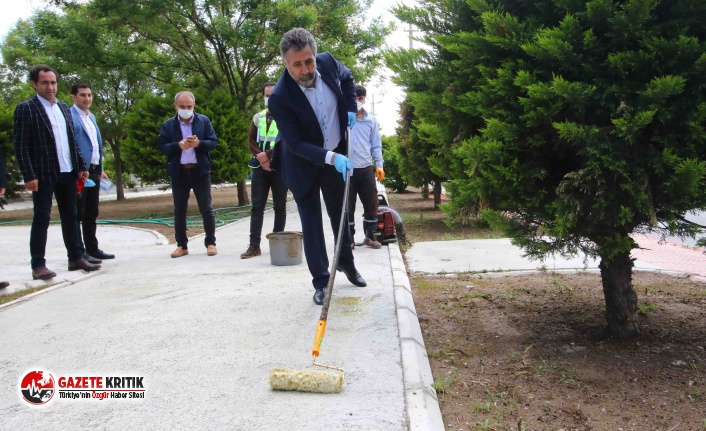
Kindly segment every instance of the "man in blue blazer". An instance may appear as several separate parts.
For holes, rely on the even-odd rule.
[[[162,123],[158,139],[158,147],[163,154],[167,155],[167,169],[171,179],[174,204],[174,220],[177,248],[171,255],[172,259],[188,255],[188,238],[186,234],[186,216],[190,191],[193,189],[203,221],[205,233],[205,243],[208,257],[217,255],[215,232],[215,220],[211,204],[211,187],[210,174],[211,170],[210,151],[216,148],[217,142],[215,131],[208,117],[194,112],[195,100],[194,94],[185,90],[176,94],[174,105],[178,114]]]
[[[57,72],[47,65],[37,65],[30,70],[29,80],[37,95],[17,105],[14,114],[13,142],[20,170],[27,190],[32,192],[34,212],[30,236],[31,265],[33,278],[45,280],[55,277],[56,273],[46,267],[45,252],[52,202],[52,195],[56,197],[61,223],[63,237],[69,260],[68,271],[81,270],[91,271],[100,269],[100,265],[92,264],[83,259],[79,244],[77,221],[77,180],[89,178],[84,160],[75,143],[73,124],[69,106],[56,100],[57,82]]]
[[[286,68],[275,86],[268,103],[269,109],[278,126],[281,142],[275,146],[273,169],[280,169],[286,185],[292,192],[297,205],[302,225],[305,254],[315,292],[313,299],[316,304],[321,305],[326,294],[325,290],[330,276],[323,227],[320,198],[322,194],[335,236],[338,241],[338,229],[340,218],[347,216],[342,211],[346,171],[351,171],[351,165],[347,158],[346,127],[355,125],[355,114],[357,110],[354,80],[350,70],[328,53],[317,54],[317,44],[311,33],[300,27],[286,32],[280,43],[281,58]],[[338,270],[344,272],[351,283],[361,287],[366,286],[366,282],[355,268],[347,219],[345,220]]]
[[[92,263],[101,263],[101,259],[114,259],[114,255],[105,252],[98,247],[98,241],[96,235],[99,206],[100,182],[103,175],[103,142],[95,117],[89,110],[92,104],[92,90],[88,84],[79,83],[72,85],[71,94],[74,104],[71,108],[76,143],[88,167],[89,177],[96,185],[89,187],[84,187],[81,194],[78,198],[77,214],[79,233],[83,232],[83,242],[79,234],[79,242],[84,259]]]

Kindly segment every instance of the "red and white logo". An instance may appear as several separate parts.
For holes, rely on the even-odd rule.
[[[38,370],[40,371],[31,371],[24,376],[20,384],[20,389],[24,400],[33,405],[40,405],[45,404],[51,400],[55,393],[55,382],[53,377],[49,372]]]

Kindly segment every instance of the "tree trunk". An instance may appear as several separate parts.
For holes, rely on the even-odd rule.
[[[602,259],[599,267],[601,272],[602,282],[606,306],[607,335],[616,338],[628,338],[640,335],[637,314],[637,295],[632,284],[632,273],[633,263],[629,251],[617,254],[612,260]]]
[[[243,179],[237,183],[238,206],[244,206],[250,204],[249,196],[247,190],[246,184],[246,180]]]
[[[116,189],[116,197],[118,201],[125,200],[122,175],[123,169],[121,159],[120,142],[114,142],[111,146],[113,152],[114,160],[114,164],[115,176],[114,180]]]
[[[434,198],[434,208],[438,210],[441,203],[442,185],[440,181],[436,181],[434,184],[433,194]]]

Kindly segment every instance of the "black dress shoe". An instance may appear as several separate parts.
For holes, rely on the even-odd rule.
[[[107,260],[108,259],[114,259],[116,255],[107,253],[99,249],[98,249],[93,252],[87,253],[91,256],[97,259]]]
[[[83,255],[83,259],[84,259],[90,263],[93,264],[99,264],[103,262],[99,259],[93,257],[84,252]]]
[[[324,289],[316,289],[315,293],[313,296],[313,300],[316,305],[322,305],[324,301],[326,293],[326,288],[322,288]]]
[[[348,280],[354,285],[360,287],[366,287],[367,285],[366,281],[362,277],[358,271],[353,267],[349,268],[340,266],[337,269],[345,274]]]

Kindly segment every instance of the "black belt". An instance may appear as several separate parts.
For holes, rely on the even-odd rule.
[[[89,170],[96,170],[100,168],[100,165],[90,164],[89,166]]]
[[[196,163],[189,163],[185,164],[181,164],[181,167],[184,169],[193,169],[198,167],[198,164]]]

